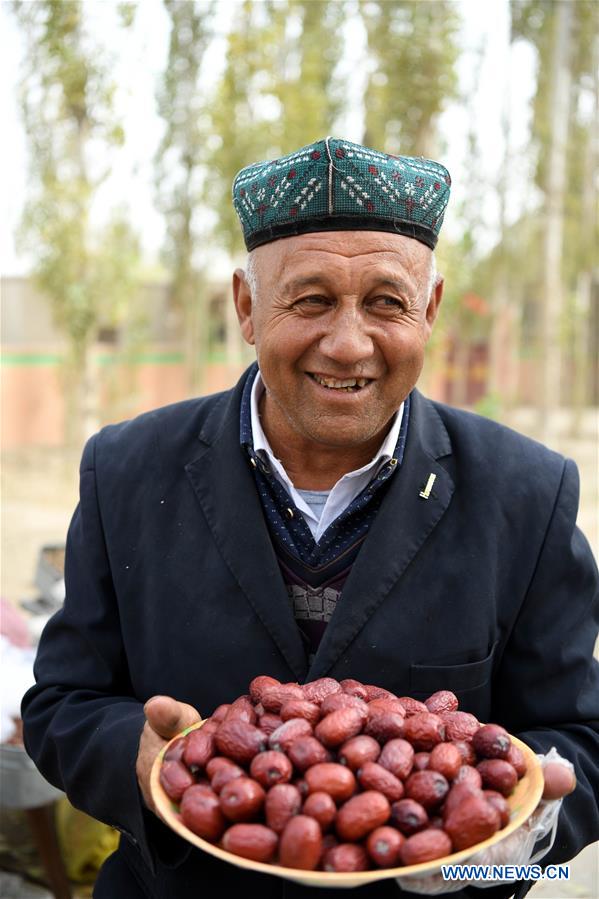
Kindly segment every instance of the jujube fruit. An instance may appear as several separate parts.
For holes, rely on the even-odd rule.
[[[475,716],[469,713],[461,711],[450,711],[448,712],[440,712],[439,716],[444,724],[446,733],[446,739],[453,741],[469,741],[481,726]]]
[[[391,807],[391,823],[395,826],[405,835],[409,836],[425,828],[428,824],[428,815],[426,809],[419,803],[412,799],[402,799],[393,803]]]
[[[181,817],[185,826],[203,839],[214,841],[219,839],[226,826],[226,821],[221,808],[218,796],[204,787],[191,786],[186,791],[181,801],[180,808]]]
[[[332,757],[328,750],[313,736],[305,736],[297,739],[291,744],[287,751],[287,755],[298,771],[303,772],[309,768],[319,763],[328,762],[332,761]]]
[[[457,697],[453,692],[446,690],[441,690],[432,694],[424,703],[429,712],[437,714],[441,712],[456,711],[459,705]]]
[[[371,736],[380,743],[383,744],[392,739],[404,736],[404,725],[407,720],[400,714],[396,712],[384,712],[381,714],[377,714],[369,719],[364,729],[365,734]]]
[[[494,758],[484,760],[478,764],[477,769],[482,778],[483,786],[501,793],[505,796],[510,795],[513,791],[518,779],[517,774],[513,766],[508,762],[502,759]]]
[[[515,769],[519,779],[523,777],[526,773],[527,769],[525,758],[520,748],[511,742],[506,759]]]
[[[229,819],[235,822],[245,822],[254,820],[261,810],[265,800],[265,791],[259,783],[251,778],[242,776],[228,782],[222,789],[219,795],[220,805],[224,815]]]
[[[252,761],[250,767],[250,775],[266,789],[278,783],[285,783],[291,780],[293,772],[293,765],[287,756],[283,753],[274,750],[270,750],[256,755]]]
[[[241,824],[233,824],[225,833],[221,844],[225,850],[245,858],[264,863],[272,862],[279,842],[277,834],[269,828],[259,823]]]
[[[290,699],[281,707],[280,716],[283,722],[295,718],[304,718],[313,726],[318,722],[321,716],[321,710],[317,704],[308,701],[304,699]]]
[[[256,677],[250,682],[249,689],[249,693],[252,700],[256,703],[262,702],[262,696],[265,689],[281,687],[281,683],[276,679],[267,675],[261,675]]]
[[[266,822],[269,828],[278,833],[282,832],[290,818],[298,814],[302,804],[302,798],[296,786],[291,784],[277,784],[267,792],[264,806]]]
[[[266,737],[260,729],[239,718],[226,719],[220,726],[214,737],[216,747],[219,753],[242,764],[250,762],[255,755],[266,747]]]
[[[352,738],[342,745],[338,753],[339,762],[346,765],[354,771],[361,767],[366,761],[375,761],[379,758],[381,751],[381,746],[374,738],[364,734],[362,734]]]
[[[316,792],[307,796],[302,807],[302,814],[308,815],[318,821],[323,833],[329,829],[334,822],[337,812],[337,808],[333,799],[328,793],[322,792]]]
[[[404,793],[404,786],[402,781],[381,765],[375,762],[366,762],[357,772],[357,778],[360,785],[364,790],[373,790],[381,792],[390,802],[397,801],[403,797]]]
[[[446,778],[439,772],[428,769],[427,770],[416,772],[410,775],[405,784],[406,793],[407,797],[413,799],[422,805],[426,809],[430,809],[439,806],[449,791],[449,785]]]
[[[389,802],[382,793],[375,791],[366,791],[351,798],[339,809],[335,824],[337,833],[342,841],[353,842],[361,840],[374,829],[386,823],[389,818],[391,809]]]
[[[195,767],[204,769],[209,760],[215,755],[215,742],[213,734],[205,732],[205,726],[201,728],[191,732],[188,736],[183,758],[188,767]]]
[[[384,825],[377,828],[370,833],[366,842],[366,848],[370,857],[377,867],[384,868],[389,868],[397,866],[400,860],[399,851],[402,844],[405,838],[400,832],[393,827]]]
[[[469,765],[461,765],[454,779],[454,784],[463,783],[467,783],[472,786],[478,788],[482,788],[482,778],[480,772],[475,768]]]
[[[472,744],[474,749],[478,755],[484,758],[506,759],[511,743],[509,735],[505,729],[498,725],[494,724],[487,724],[480,727],[472,737]]]
[[[449,815],[445,821],[445,830],[449,835],[456,851],[468,848],[492,836],[500,827],[500,813],[481,795],[473,794],[466,797]]]
[[[364,722],[368,717],[368,704],[358,697],[342,692],[338,692],[327,695],[320,705],[320,710],[323,717],[331,712],[344,708],[355,708],[360,712]]]
[[[354,679],[345,679],[340,682],[341,689],[344,693],[355,696],[364,701],[367,700],[368,692],[364,684]]]
[[[289,820],[281,835],[279,842],[279,861],[282,866],[304,870],[316,870],[322,853],[322,834],[318,822],[312,817],[305,815],[297,815]]]
[[[429,712],[414,715],[406,719],[403,731],[403,737],[411,743],[416,750],[430,751],[436,745],[445,739],[445,727],[440,717]]]
[[[210,777],[211,788],[219,795],[227,783],[240,777],[245,776],[246,773],[244,769],[232,762],[229,766],[219,766]]]
[[[364,720],[361,712],[355,708],[343,708],[329,713],[315,727],[314,734],[327,748],[337,747],[359,733],[362,727]]]
[[[267,686],[262,690],[260,700],[265,710],[273,713],[278,714],[285,703],[292,699],[304,699],[305,697],[302,688],[298,685],[279,685],[277,686]]]
[[[452,842],[449,836],[442,830],[435,828],[428,828],[407,838],[400,848],[399,853],[401,859],[405,865],[419,864],[446,856],[452,852]]]
[[[441,743],[434,747],[431,752],[428,763],[428,769],[440,772],[450,782],[457,774],[462,764],[462,757],[458,749],[452,743]]]
[[[385,744],[377,761],[383,767],[387,769],[394,775],[403,780],[408,777],[413,767],[414,759],[415,755],[414,750],[410,743],[400,737],[389,741]]]
[[[321,763],[313,766],[305,772],[305,778],[310,793],[323,791],[329,794],[335,802],[343,802],[352,796],[356,788],[356,780],[354,774],[345,766],[335,763]]]
[[[370,866],[369,861],[369,857],[364,847],[360,844],[348,843],[341,843],[328,850],[325,854],[323,860],[323,867],[325,871],[341,873],[344,872],[358,872],[368,870]]]
[[[194,777],[182,762],[177,760],[170,760],[163,763],[160,769],[160,783],[169,798],[176,802],[180,801],[186,789],[195,783]]]
[[[287,751],[297,738],[313,735],[312,725],[304,718],[294,718],[286,721],[269,735],[268,742],[271,749],[282,751]]]
[[[302,689],[304,697],[309,701],[319,703],[327,696],[333,693],[341,692],[341,687],[338,681],[332,678],[324,677],[304,685]]]
[[[484,790],[483,794],[487,802],[488,802],[498,811],[500,818],[500,827],[503,828],[510,822],[510,809],[506,799],[501,793],[493,790]]]

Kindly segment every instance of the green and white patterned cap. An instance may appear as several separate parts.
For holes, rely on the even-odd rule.
[[[447,169],[439,163],[425,158],[388,155],[345,140],[328,137],[280,158],[246,166],[236,175],[233,185],[233,202],[241,223],[247,250],[281,238],[310,232],[348,230],[372,230],[389,232],[411,237],[434,249],[449,198],[451,179]]]

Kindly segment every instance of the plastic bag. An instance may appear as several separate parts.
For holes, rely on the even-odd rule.
[[[549,852],[554,842],[558,819],[563,799],[542,800],[528,820],[520,827],[504,839],[490,847],[476,852],[461,864],[488,866],[499,865],[518,865],[535,864]],[[466,885],[484,889],[503,883],[515,883],[515,881],[501,880],[445,880],[440,872],[426,875],[409,875],[397,877],[397,882],[402,889],[425,895],[448,894],[462,890]],[[574,766],[558,754],[557,750],[553,747],[548,754],[536,756],[543,768],[550,762],[559,762],[574,772]]]

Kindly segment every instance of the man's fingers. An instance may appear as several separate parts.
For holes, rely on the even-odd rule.
[[[558,799],[571,793],[575,789],[576,783],[576,779],[574,774],[569,767],[558,762],[550,762],[545,765],[543,771],[545,784],[543,794],[543,799]]]
[[[147,721],[151,728],[164,739],[169,740],[186,728],[200,720],[200,716],[196,709],[186,703],[179,702],[168,696],[155,696],[146,702],[144,709]]]

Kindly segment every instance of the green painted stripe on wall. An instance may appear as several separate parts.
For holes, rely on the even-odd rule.
[[[180,352],[158,352],[146,351],[133,354],[129,357],[122,357],[117,354],[103,354],[97,357],[98,364],[104,366],[114,364],[144,364],[148,363],[153,364],[179,364],[184,362],[184,354]]]
[[[142,352],[128,358],[122,358],[115,354],[104,354],[97,357],[97,363],[102,366],[117,364],[181,364],[185,360],[182,352]],[[1,354],[1,365],[12,366],[55,366],[64,363],[64,356],[58,354],[44,353],[11,352]]]
[[[16,353],[2,353],[1,359],[2,365],[15,366],[28,366],[55,365],[59,364],[63,361],[63,357],[57,354],[41,353]]]

